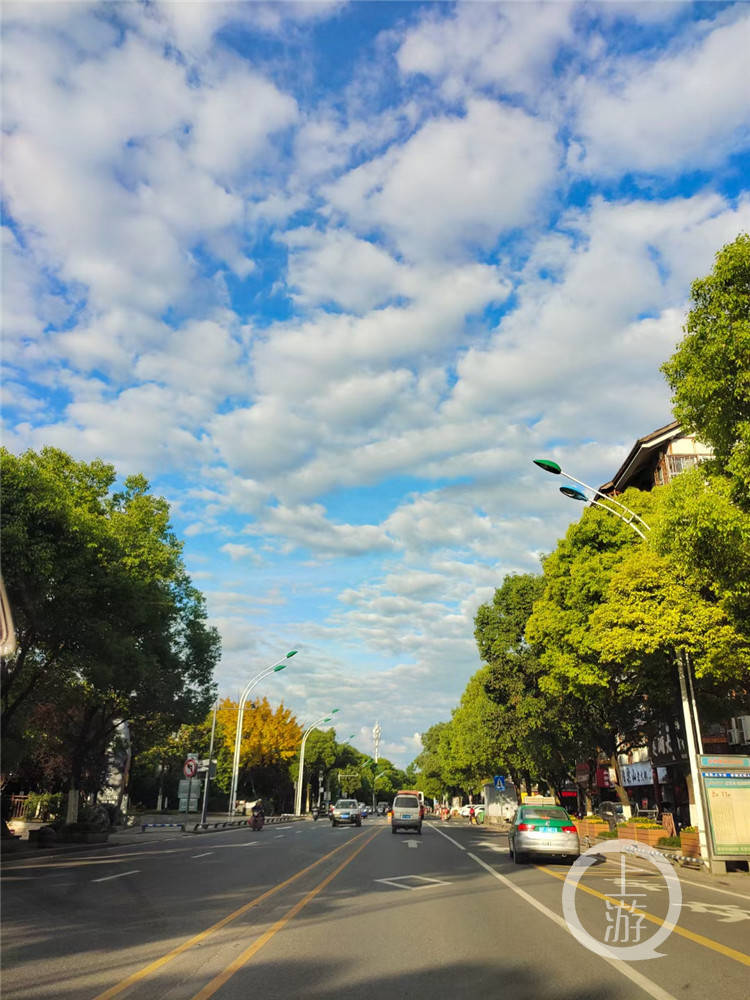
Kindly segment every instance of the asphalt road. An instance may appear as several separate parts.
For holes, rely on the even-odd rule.
[[[506,836],[488,828],[446,823],[426,824],[421,837],[402,832],[395,836],[383,820],[366,820],[361,829],[332,828],[324,821],[202,835],[146,833],[128,846],[6,861],[2,875],[3,955],[2,995],[7,1000],[106,1000],[117,997],[145,1000],[245,1000],[250,997],[454,998],[458,996],[512,997],[516,1000],[622,1000],[641,997],[746,1000],[750,978],[750,877],[740,875],[711,879],[696,872],[680,872],[682,907],[676,927],[658,948],[662,957],[628,963],[594,954],[572,936],[563,918],[562,891],[569,864],[558,863],[515,866],[508,857]],[[626,867],[626,886],[617,859],[588,868],[572,898],[581,926],[594,940],[631,945],[660,931],[670,896],[661,875],[637,858]],[[619,901],[638,910],[628,915]]]

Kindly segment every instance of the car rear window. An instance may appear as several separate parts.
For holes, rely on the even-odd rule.
[[[529,819],[542,820],[567,820],[570,818],[564,809],[552,807],[548,808],[532,808],[528,807],[523,809],[521,817],[525,820]]]
[[[358,803],[353,800],[340,800],[337,804],[336,808],[343,809],[358,809]]]
[[[395,808],[419,808],[419,799],[415,796],[402,795],[395,798],[394,805]]]

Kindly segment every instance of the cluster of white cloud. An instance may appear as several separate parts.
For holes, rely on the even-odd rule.
[[[224,641],[223,682],[238,685],[249,657],[262,659],[277,637],[296,636],[312,666],[288,687],[295,708],[321,709],[332,685],[368,718],[388,704],[394,754],[414,750],[413,732],[446,715],[475,665],[472,616],[506,572],[533,569],[570,517],[534,479],[529,458],[550,451],[594,480],[608,478],[635,437],[669,421],[669,399],[658,368],[679,338],[691,279],[709,269],[716,249],[750,226],[747,187],[718,183],[749,144],[750,114],[744,84],[750,17],[744,4],[687,15],[684,5],[440,4],[417,7],[351,57],[347,83],[330,88],[305,46],[358,11],[341,3],[8,4],[4,11],[5,224],[3,232],[5,444],[15,450],[51,444],[164,480]],[[613,46],[611,32],[658,25],[652,40]],[[300,59],[278,56],[280,38]]]

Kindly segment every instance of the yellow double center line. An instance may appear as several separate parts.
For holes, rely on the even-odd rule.
[[[275,923],[259,938],[235,959],[229,965],[194,996],[191,1000],[207,1000],[211,997],[280,930],[292,919],[347,866],[351,863],[354,859],[381,831],[377,830],[362,844],[340,865],[313,889],[309,892],[282,917]]]
[[[93,1000],[111,1000],[165,965],[197,944],[203,941],[258,905],[293,883],[334,855],[365,835],[361,833],[322,856],[312,863],[240,907],[217,922],[145,966],[104,992],[96,996]],[[283,920],[278,922],[263,935],[253,947],[256,951],[321,890],[364,849],[379,831],[376,831],[339,867],[289,912]],[[242,965],[251,955],[244,953],[229,968],[205,987],[207,991],[214,983],[218,984],[210,993],[203,991],[197,995],[201,998],[211,996],[222,983],[216,982],[222,977],[223,982],[235,973],[237,961]]]

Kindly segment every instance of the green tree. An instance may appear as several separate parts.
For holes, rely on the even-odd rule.
[[[480,677],[486,698],[493,704],[493,712],[487,716],[493,735],[495,766],[508,770],[517,786],[523,777],[528,787],[533,777],[558,790],[569,776],[578,749],[576,717],[544,689],[543,680],[547,672],[537,650],[531,648],[526,639],[526,630],[535,602],[541,598],[545,589],[545,579],[540,574],[508,575],[490,603],[479,608],[475,620],[475,634],[480,654],[488,665]]]
[[[672,390],[675,417],[714,449],[717,466],[733,478],[736,498],[746,507],[750,504],[750,235],[744,233],[718,251],[712,274],[692,282],[691,291],[693,304],[684,327],[685,335],[672,356],[662,367]]]
[[[219,634],[207,624],[204,598],[192,585],[181,560],[181,545],[171,529],[167,501],[152,495],[143,476],[130,477],[119,492],[114,492],[115,470],[101,461],[78,462],[59,450],[50,448],[16,457],[4,449],[0,454],[3,484],[2,566],[18,637],[17,653],[1,660],[4,775],[14,774],[26,752],[26,736],[38,705],[64,711],[67,704],[78,704],[80,725],[67,727],[68,736],[58,748],[68,768],[69,816],[75,814],[81,782],[94,781],[96,756],[102,763],[119,719],[128,719],[133,733],[150,730],[155,713],[163,716],[172,729],[203,716],[213,697],[212,674],[220,652]]]

